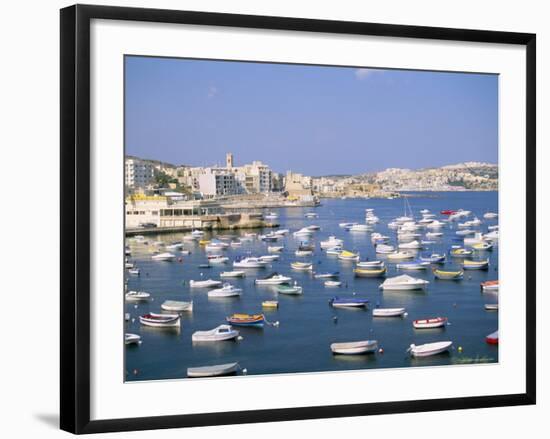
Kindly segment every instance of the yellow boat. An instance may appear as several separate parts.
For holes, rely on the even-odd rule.
[[[354,261],[358,261],[360,256],[359,255],[358,253],[354,253],[346,250],[343,250],[338,256],[339,259],[344,260]]]
[[[451,250],[450,255],[456,257],[466,257],[471,255],[472,253],[472,251],[464,248],[457,248]]]
[[[199,243],[199,245],[206,245],[210,243],[212,241],[208,240],[200,240]]]
[[[384,268],[380,269],[368,269],[358,268],[354,269],[355,276],[360,277],[380,277],[385,275],[387,270],[385,266]]]
[[[434,269],[433,272],[434,276],[438,279],[445,280],[457,280],[462,278],[464,273],[462,270],[456,271],[445,271],[437,269]]]
[[[278,301],[263,301],[262,303],[262,307],[265,308],[278,308]]]

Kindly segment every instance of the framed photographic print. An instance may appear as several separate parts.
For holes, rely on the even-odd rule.
[[[533,34],[227,14],[77,5],[61,10],[61,428],[74,433],[87,433],[530,404],[535,404],[535,38]]]

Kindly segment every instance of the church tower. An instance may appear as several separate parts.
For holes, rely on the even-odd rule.
[[[233,168],[233,163],[234,165],[233,158],[233,154],[231,153],[227,153],[226,156],[226,167],[230,169]]]

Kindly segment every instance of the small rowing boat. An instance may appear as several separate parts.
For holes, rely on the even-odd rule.
[[[292,295],[301,295],[303,292],[303,288],[295,283],[293,286],[285,285],[281,285],[277,287],[277,292],[281,294]]]
[[[188,285],[192,288],[207,288],[216,287],[222,285],[221,281],[210,279],[206,279],[208,280],[200,281],[190,280]]]
[[[324,282],[325,287],[340,287],[342,284],[342,282],[338,281],[329,280]]]
[[[405,314],[406,310],[405,308],[377,308],[372,311],[373,317],[401,317]]]
[[[213,377],[229,375],[236,374],[239,368],[239,364],[235,362],[236,363],[230,363],[218,365],[208,366],[195,367],[187,369],[187,376],[190,378],[196,378]]]
[[[474,270],[484,270],[488,269],[489,263],[489,259],[485,259],[487,260],[476,261],[470,260],[464,260],[463,264],[463,268],[465,269]]]
[[[161,304],[161,308],[166,311],[179,312],[193,312],[193,301],[188,302],[184,301],[179,301],[167,300]]]
[[[267,308],[269,309],[278,308],[278,301],[270,300],[266,301],[264,301],[262,302],[262,306],[263,308]]]
[[[360,256],[359,255],[358,253],[354,253],[346,250],[343,250],[338,256],[339,259],[345,261],[358,261]]]
[[[264,325],[265,320],[265,316],[262,314],[255,314],[253,315],[240,313],[236,313],[226,318],[227,322],[235,326],[261,327]]]
[[[452,345],[452,341],[440,341],[442,342],[437,342],[420,345],[411,344],[408,350],[413,357],[426,357],[439,354],[448,351]]]
[[[434,276],[438,279],[443,280],[459,280],[463,278],[463,276],[464,272],[462,270],[454,271],[447,271],[436,269],[434,269],[433,272]]]
[[[126,333],[125,336],[125,343],[126,345],[135,344],[140,344],[141,340],[141,338],[139,335],[131,333]]]
[[[483,292],[498,292],[499,288],[499,281],[498,279],[496,280],[490,280],[482,282],[480,285]]]
[[[458,247],[459,248],[455,248],[451,249],[450,254],[453,257],[460,258],[464,258],[472,255],[473,252],[464,248]]]
[[[336,343],[332,343],[330,347],[333,354],[350,355],[354,355],[370,353],[376,352],[378,348],[378,342],[375,340],[366,340],[364,341],[350,342]]]
[[[163,314],[149,313],[139,317],[140,323],[143,325],[152,327],[165,328],[180,327],[180,316],[177,314]]]
[[[413,327],[416,329],[431,329],[443,327],[445,326],[448,320],[446,317],[438,317],[434,318],[424,319],[413,320]]]
[[[499,337],[498,330],[486,336],[486,341],[488,344],[492,344],[495,345],[499,344]]]
[[[387,271],[387,267],[385,267],[377,269],[373,269],[357,268],[353,270],[356,277],[381,277],[385,275]]]
[[[335,297],[329,300],[329,302],[333,308],[349,308],[366,307],[369,302],[369,299],[357,298],[343,298]]]
[[[301,271],[305,271],[312,270],[313,266],[312,263],[308,262],[295,262],[291,263],[291,268],[295,270]]]
[[[126,301],[141,301],[148,300],[150,297],[150,293],[145,292],[141,291],[130,291],[125,294]]]
[[[379,287],[380,289],[385,290],[394,290],[398,291],[409,290],[424,290],[429,283],[429,281],[422,279],[412,277],[408,275],[403,275],[390,278],[386,279]]]

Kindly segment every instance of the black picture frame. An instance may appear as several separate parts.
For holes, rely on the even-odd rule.
[[[103,6],[75,5],[60,10],[60,65],[61,197],[60,228],[61,279],[60,420],[61,429],[77,434],[136,430],[311,419],[330,417],[341,417],[536,404],[536,229],[536,38],[536,34],[353,22],[166,10]],[[90,141],[90,23],[93,19],[170,23],[345,34],[523,45],[526,49],[526,150],[527,174],[526,282],[526,392],[518,394],[392,402],[195,414],[118,419],[90,420]]]

